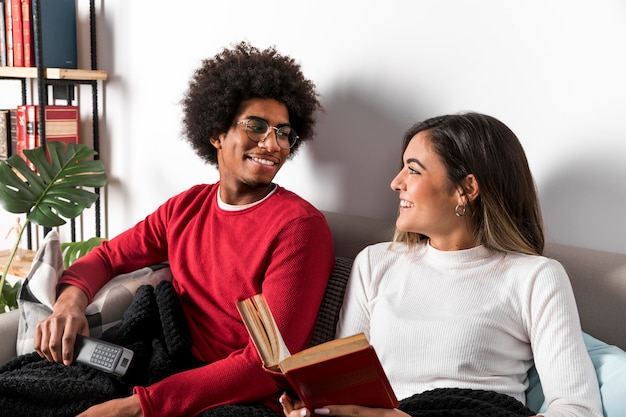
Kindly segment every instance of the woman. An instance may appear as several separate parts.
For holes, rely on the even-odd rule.
[[[331,405],[313,412],[324,415],[395,416],[485,415],[453,410],[446,414],[417,410],[420,396],[462,391],[494,393],[494,399],[515,399],[521,407],[524,402],[528,371],[534,363],[540,376],[548,407],[543,416],[602,416],[600,396],[594,369],[585,347],[574,297],[566,272],[558,262],[541,256],[544,245],[542,219],[534,183],[522,146],[513,132],[498,120],[482,114],[468,113],[431,118],[412,127],[404,137],[402,169],[390,184],[400,199],[394,242],[378,244],[366,248],[356,257],[337,328],[337,338],[364,331],[378,353],[401,405],[393,410]],[[283,395],[281,399],[286,414],[291,417],[309,415],[310,411]],[[523,408],[517,415],[535,415],[533,411]]]

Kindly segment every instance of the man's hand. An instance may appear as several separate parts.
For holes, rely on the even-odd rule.
[[[49,361],[69,365],[73,362],[74,346],[77,334],[88,335],[89,331],[87,319],[84,313],[88,303],[88,299],[85,293],[77,287],[66,286],[61,292],[53,308],[52,314],[37,324],[34,339],[34,350],[42,357]]]
[[[143,414],[138,397],[134,395],[124,398],[111,400],[91,407],[76,417],[143,417]]]

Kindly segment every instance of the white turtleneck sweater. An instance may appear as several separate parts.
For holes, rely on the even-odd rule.
[[[401,243],[381,243],[366,248],[356,257],[346,292],[337,330],[337,338],[364,332],[380,357],[397,397],[401,399],[434,388],[454,387],[489,390],[507,394],[525,403],[525,391],[528,385],[527,372],[534,362],[540,377],[547,404],[544,417],[602,417],[602,408],[596,374],[585,347],[573,292],[566,271],[557,261],[543,257],[492,251],[482,246],[460,251],[438,251],[425,242],[412,249]]]

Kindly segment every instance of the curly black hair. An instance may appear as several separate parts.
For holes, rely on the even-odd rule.
[[[254,98],[274,99],[285,104],[288,110],[290,123],[300,138],[291,149],[290,158],[294,155],[302,142],[312,139],[314,133],[315,113],[321,107],[314,83],[304,77],[298,64],[290,57],[279,54],[273,46],[262,51],[246,42],[241,42],[230,49],[226,48],[212,58],[203,60],[201,66],[195,71],[188,88],[181,102],[183,109],[183,131],[185,138],[201,158],[210,164],[217,165],[217,150],[210,142],[210,138],[226,132],[231,128],[242,101]]]

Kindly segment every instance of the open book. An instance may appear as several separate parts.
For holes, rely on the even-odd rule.
[[[262,294],[258,294],[247,299],[237,302],[237,307],[263,362],[264,369],[269,373],[280,388],[296,394],[310,410],[328,405],[351,404],[373,407],[396,408],[399,404],[375,352],[363,333],[327,342],[304,350],[292,355],[287,348],[269,308]]]

